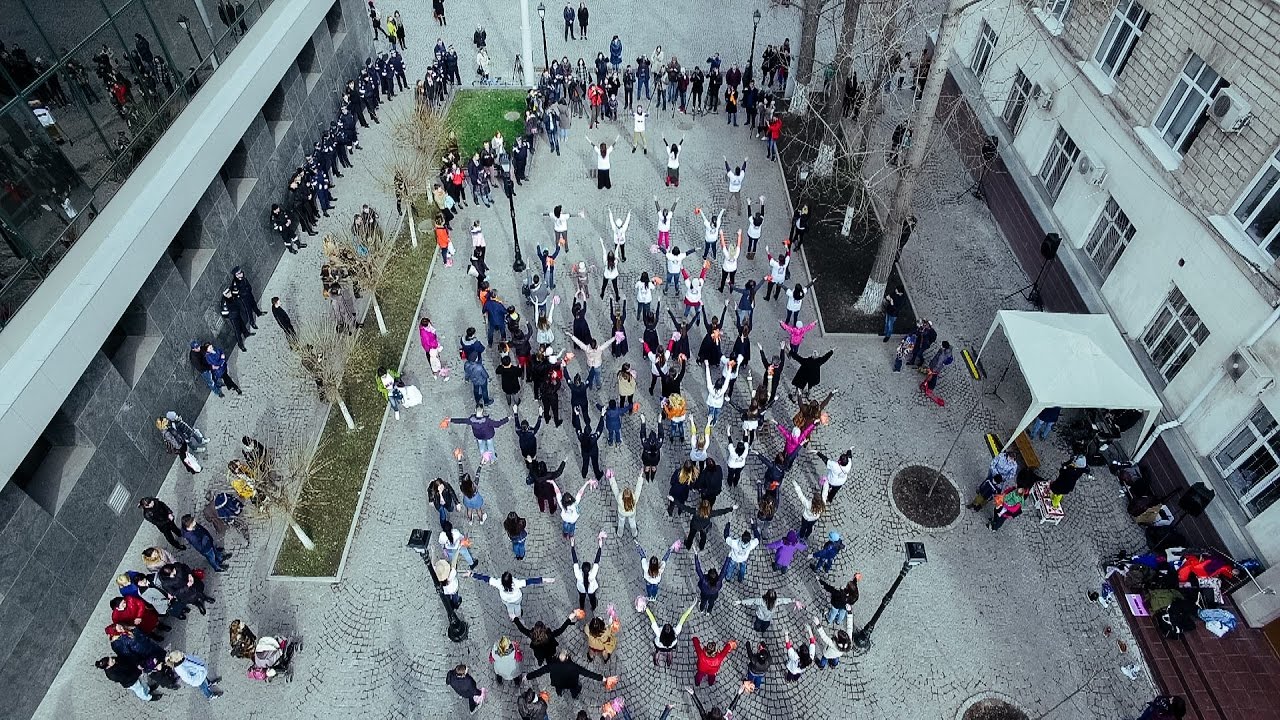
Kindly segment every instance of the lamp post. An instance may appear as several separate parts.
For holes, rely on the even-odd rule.
[[[195,53],[198,65],[201,57],[201,54],[191,30],[189,20],[185,14],[180,14],[177,18],[177,23],[186,33]]]
[[[514,188],[511,161],[505,153],[500,159],[500,166],[502,170],[504,192],[508,199],[513,238],[514,259],[512,269],[514,273],[521,273],[525,271],[526,265],[522,257],[519,241],[514,202]]]
[[[419,554],[427,568],[438,595],[445,608],[448,621],[447,636],[452,642],[459,643],[467,639],[469,631],[469,627],[467,623],[459,614],[444,592],[444,580],[437,577],[432,566],[432,561],[429,549],[430,545],[430,532],[423,529],[413,529],[411,533],[407,546]]]
[[[549,68],[549,62],[545,24],[545,16],[546,8],[544,3],[540,2],[537,8],[537,11],[541,21],[542,41],[544,53],[544,70]]]
[[[753,14],[753,32],[750,52],[748,60],[748,65],[743,80],[744,86],[752,81],[753,73],[753,65],[755,52],[757,31],[762,16],[760,10],[756,9]]]
[[[906,542],[905,547],[907,555],[899,574],[884,596],[872,617],[864,626],[854,633],[852,640],[858,654],[863,654],[871,648],[871,635],[876,624],[906,576],[913,567],[927,562],[924,544],[919,542]]]

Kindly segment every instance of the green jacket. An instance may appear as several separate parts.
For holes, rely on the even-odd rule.
[[[390,391],[383,383],[380,375],[377,375],[375,370],[375,383],[378,390],[385,400],[389,400]],[[400,372],[393,370],[388,370],[388,374],[394,379],[398,380],[400,377]]]

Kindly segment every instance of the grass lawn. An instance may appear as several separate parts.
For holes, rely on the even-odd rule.
[[[481,144],[491,139],[495,131],[501,131],[509,148],[522,133],[526,92],[519,89],[468,89],[457,91],[445,120],[448,130],[456,134],[461,158],[466,159],[479,148]],[[504,116],[510,112],[516,113],[516,120],[507,120]]]
[[[304,496],[322,502],[303,502],[297,514],[298,521],[316,543],[315,551],[307,551],[292,532],[287,532],[273,569],[273,574],[302,577],[323,577],[336,575],[351,524],[355,521],[356,507],[387,405],[375,386],[374,377],[378,366],[398,367],[407,336],[417,325],[416,311],[424,280],[435,256],[432,243],[421,244],[415,250],[407,241],[407,228],[401,233],[399,250],[391,262],[377,294],[389,332],[380,336],[371,309],[345,369],[344,397],[357,424],[357,430],[349,431],[336,405],[332,408],[324,427],[317,460],[328,461],[329,470],[313,479]],[[426,203],[421,201],[415,202],[415,215],[426,210]]]

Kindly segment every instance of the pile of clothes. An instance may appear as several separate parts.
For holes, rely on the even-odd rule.
[[[1150,614],[1162,636],[1172,639],[1195,629],[1198,619],[1219,638],[1236,627],[1236,618],[1231,612],[1221,608],[1225,603],[1221,588],[1224,580],[1229,582],[1236,575],[1233,562],[1216,555],[1198,552],[1189,552],[1184,548],[1170,548],[1163,551],[1137,555],[1109,570],[1122,573],[1127,590],[1141,595],[1143,605]]]

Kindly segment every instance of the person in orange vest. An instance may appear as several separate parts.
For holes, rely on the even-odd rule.
[[[438,248],[445,263],[446,267],[452,266],[453,262],[450,251],[450,246],[451,242],[449,232],[447,228],[445,228],[441,219],[437,219],[435,223],[435,235]]]

